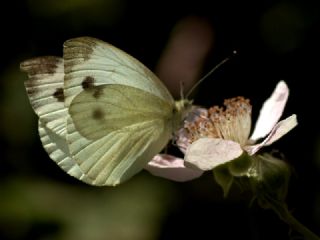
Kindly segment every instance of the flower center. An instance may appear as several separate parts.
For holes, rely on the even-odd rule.
[[[237,142],[241,145],[244,146],[247,142],[250,133],[251,125],[251,110],[252,108],[249,102],[249,100],[242,97],[235,97],[237,98],[226,99],[224,102],[224,107],[215,106],[209,109],[207,113],[201,114],[195,121],[191,122],[186,122],[184,127],[186,128],[188,134],[188,138],[191,143],[199,138],[204,137],[221,138],[227,140],[231,140]]]

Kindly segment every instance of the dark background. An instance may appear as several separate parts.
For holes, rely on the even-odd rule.
[[[86,185],[68,176],[51,161],[43,149],[37,135],[37,121],[28,102],[23,85],[26,75],[19,72],[19,63],[26,58],[43,55],[62,55],[62,44],[67,39],[80,36],[91,36],[107,41],[133,55],[152,70],[156,69],[157,63],[177,23],[189,18],[201,19],[212,31],[212,42],[199,75],[203,75],[234,50],[238,52],[236,56],[202,83],[194,97],[196,103],[208,107],[214,104],[221,104],[224,98],[242,95],[249,98],[253,106],[253,119],[257,117],[261,104],[270,94],[279,80],[284,78],[290,89],[290,96],[283,117],[296,113],[298,117],[299,126],[268,149],[278,149],[285,155],[293,170],[287,202],[294,216],[316,233],[320,235],[320,174],[319,95],[319,29],[320,5],[318,1],[192,1],[188,2],[168,1],[153,1],[97,0],[55,1],[31,0],[27,1],[12,1],[2,4],[0,17],[1,43],[0,72],[0,149],[1,153],[0,178],[0,239],[190,239],[289,239],[290,230],[273,212],[261,209],[254,204],[250,207],[250,197],[233,188],[229,198],[223,199],[221,190],[209,174],[191,182],[177,183],[154,177],[143,172],[122,186],[115,188],[97,188]]]

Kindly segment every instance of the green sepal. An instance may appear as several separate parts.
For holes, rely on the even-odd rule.
[[[253,161],[251,157],[245,151],[241,156],[231,161],[227,164],[231,175],[238,177],[244,176],[248,176],[249,169],[251,168]]]
[[[221,186],[223,190],[224,196],[226,198],[228,194],[234,180],[234,177],[231,175],[228,167],[227,164],[223,164],[225,165],[221,165],[213,169],[213,171],[214,177],[219,186]]]
[[[287,194],[289,181],[290,177],[290,170],[289,166],[286,162],[279,159],[275,157],[270,154],[264,154],[255,156],[255,165],[257,176],[250,179],[255,194],[258,200],[260,205],[265,208],[269,208],[268,203],[270,200],[275,201],[279,201],[281,202],[285,200]]]

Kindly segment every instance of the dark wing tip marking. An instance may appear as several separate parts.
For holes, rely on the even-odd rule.
[[[81,45],[86,45],[91,47],[95,47],[97,44],[97,42],[103,42],[100,40],[92,37],[84,36],[85,37],[80,37],[69,39],[64,42],[64,46],[67,47],[71,47]]]
[[[64,93],[63,88],[57,88],[53,95],[59,102],[64,102],[65,96],[64,98]]]
[[[53,56],[46,56],[42,57],[39,57],[26,60],[22,62],[21,61],[20,68],[21,70],[28,73],[28,74],[32,76],[38,74],[53,74],[55,73],[58,66],[58,65],[62,63],[62,58]]]
[[[67,60],[72,60],[76,57],[79,58],[83,58],[84,62],[85,61],[89,60],[91,55],[99,40],[94,38],[88,37],[80,37],[76,38],[70,39],[64,42],[64,59]]]

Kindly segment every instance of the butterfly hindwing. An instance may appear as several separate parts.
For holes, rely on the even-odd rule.
[[[71,156],[69,152],[69,149],[65,138],[55,133],[50,129],[39,119],[38,124],[38,129],[41,141],[44,148],[49,155],[51,159],[55,161],[58,166],[70,175],[85,182],[90,183],[92,182],[86,176]]]
[[[149,160],[163,148],[168,141],[172,132],[171,115],[174,107],[169,103],[156,96],[136,88],[117,84],[108,84],[95,87],[82,92],[74,98],[69,108],[69,112],[71,117],[68,122],[68,139],[70,151],[73,157],[82,170],[91,179],[95,179],[93,184],[98,185],[115,185],[120,183],[133,175],[144,167]]]
[[[174,107],[169,103],[156,96],[142,90],[124,85],[116,84],[109,84],[107,85],[101,85],[82,92],[75,97],[69,108],[69,113],[77,129],[81,135],[89,139],[97,139],[117,130],[122,129],[128,126],[138,124],[152,120],[160,119],[164,122],[169,121]]]

